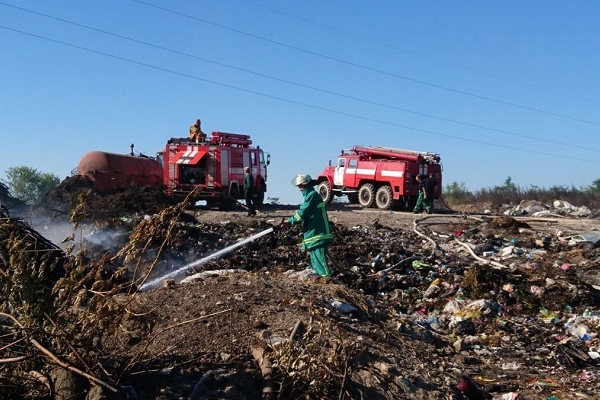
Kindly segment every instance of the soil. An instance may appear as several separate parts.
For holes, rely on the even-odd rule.
[[[485,205],[427,215],[359,208],[345,203],[327,205],[336,242],[328,249],[335,272],[331,280],[311,275],[306,253],[298,248],[300,229],[276,230],[213,259],[213,254],[272,227],[295,212],[296,205],[262,205],[255,217],[247,217],[243,206],[228,212],[202,208],[181,208],[147,189],[127,194],[97,195],[78,185],[78,198],[71,189],[53,192],[43,208],[34,211],[43,221],[35,231],[43,237],[46,228],[68,215],[79,215],[71,240],[60,246],[84,263],[82,268],[70,268],[67,259],[65,272],[89,275],[84,292],[73,290],[70,312],[53,304],[52,313],[56,321],[72,322],[80,331],[66,334],[64,343],[54,337],[43,342],[50,351],[75,369],[70,378],[89,373],[79,389],[60,389],[50,358],[36,367],[56,385],[50,390],[41,381],[22,386],[22,398],[254,399],[498,399],[595,398],[600,384],[599,347],[600,283],[598,242],[581,240],[580,234],[599,232],[599,218],[534,218],[484,214]],[[5,373],[2,382],[11,382]]]

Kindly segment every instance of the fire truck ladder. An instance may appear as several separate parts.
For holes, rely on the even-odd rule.
[[[426,161],[432,163],[439,162],[440,158],[439,154],[434,153],[430,152],[423,152],[419,151],[402,149],[389,147],[377,146],[370,146],[366,147],[360,146],[354,146],[352,150],[359,153],[371,154],[375,155],[392,157],[397,156],[418,156],[422,157]]]
[[[229,133],[225,132],[215,131],[211,133],[210,143],[226,146],[237,147],[242,147],[246,148],[250,146],[252,142],[249,135]]]

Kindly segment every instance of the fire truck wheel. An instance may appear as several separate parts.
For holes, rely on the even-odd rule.
[[[264,198],[265,194],[264,190],[258,190],[253,200],[255,205],[262,205],[264,202]]]
[[[236,199],[232,198],[222,198],[219,203],[219,210],[224,211],[233,211],[237,205],[238,204]]]
[[[240,193],[237,184],[233,183],[230,188],[229,195],[232,199],[236,199],[240,198]]]
[[[376,204],[379,209],[388,210],[392,208],[393,202],[393,197],[391,187],[388,185],[384,185],[377,190],[375,198]]]
[[[363,207],[367,208],[368,207],[373,207],[375,202],[374,190],[374,186],[370,183],[366,183],[361,186],[358,194],[359,200],[359,204]]]
[[[320,183],[317,187],[317,191],[320,195],[325,203],[329,203],[333,200],[333,196],[331,188],[329,181],[325,180]]]

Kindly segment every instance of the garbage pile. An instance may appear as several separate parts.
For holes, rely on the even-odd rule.
[[[590,217],[593,215],[592,211],[586,206],[575,206],[564,200],[555,200],[552,205],[539,202],[540,201],[523,200],[515,207],[506,206],[503,215],[522,216],[526,215],[534,217],[555,217],[566,216],[576,218],[585,217]]]
[[[600,344],[597,336],[600,331],[600,276],[598,265],[600,258],[600,244],[597,231],[565,237],[536,232],[526,223],[511,217],[503,216],[452,224],[437,232],[435,223],[421,230],[436,241],[432,256],[415,259],[409,256],[424,252],[407,251],[403,254],[391,253],[388,248],[397,248],[398,243],[376,247],[375,242],[368,243],[372,263],[356,254],[359,263],[351,269],[361,275],[361,279],[345,281],[347,285],[368,293],[372,300],[391,323],[397,324],[399,331],[417,340],[425,340],[437,347],[435,358],[443,356],[456,374],[462,375],[458,388],[467,399],[535,398],[540,399],[594,398],[600,385]],[[445,358],[449,346],[453,349],[452,355]],[[400,248],[410,249],[405,239]],[[382,237],[382,228],[377,227],[378,236]],[[422,241],[425,247],[431,243]]]

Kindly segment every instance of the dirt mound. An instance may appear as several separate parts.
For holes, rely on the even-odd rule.
[[[132,186],[123,190],[99,193],[94,190],[90,178],[80,175],[74,175],[64,180],[54,189],[45,195],[36,212],[40,214],[63,214],[71,216],[76,213],[79,219],[92,220],[113,218],[134,213],[149,214],[154,214],[176,203],[160,188],[145,186]]]
[[[28,208],[24,201],[11,196],[10,192],[7,186],[0,181],[0,207],[2,208],[3,212],[8,213],[10,209],[10,211],[18,212],[22,213],[27,211]]]
[[[516,220],[515,218],[508,216],[501,216],[491,220],[490,225],[491,229],[510,229],[514,230],[520,228],[531,228],[526,222]]]

